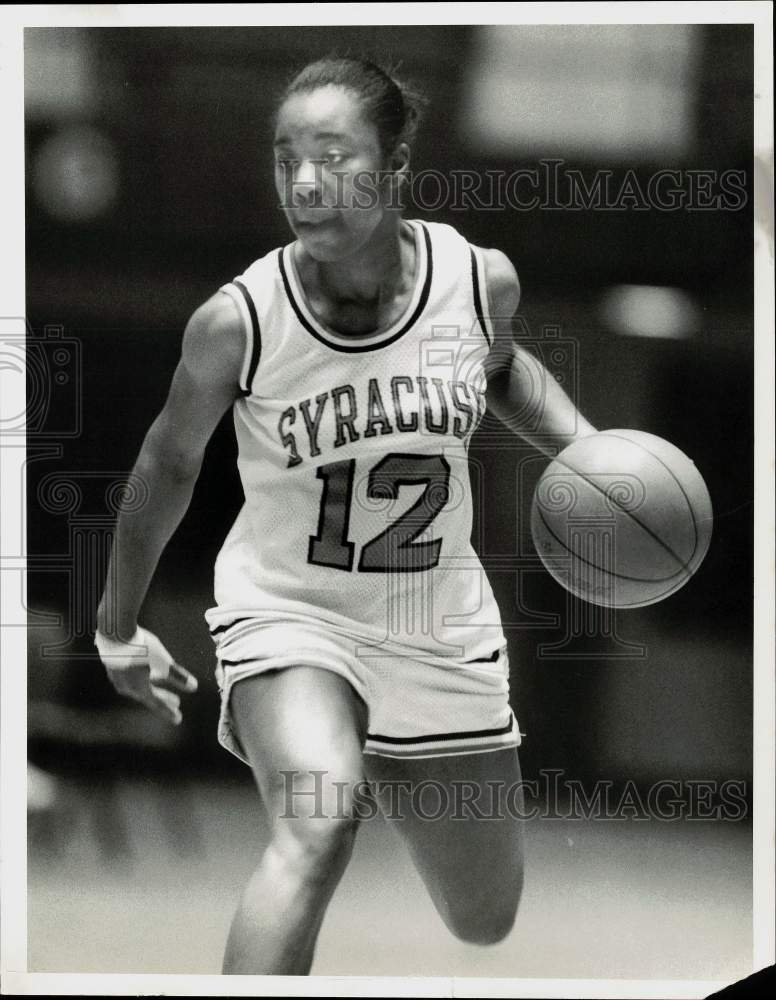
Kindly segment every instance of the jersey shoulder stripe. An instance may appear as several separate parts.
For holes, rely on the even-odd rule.
[[[483,299],[482,292],[487,290],[484,263],[480,249],[470,245],[469,248],[470,252],[471,274],[475,311],[478,320],[488,344],[492,347],[494,338],[494,333],[490,321],[490,317],[486,316],[483,306]]]
[[[242,318],[245,337],[245,346],[239,381],[240,394],[246,396],[251,394],[253,383],[262,353],[262,329],[259,317],[264,299],[272,297],[271,285],[275,258],[277,254],[277,249],[253,262],[241,275],[221,286],[220,291],[229,295],[235,303]]]
[[[240,390],[243,395],[249,395],[261,354],[261,332],[255,304],[251,295],[244,283],[236,278],[232,284],[241,292],[246,304],[250,323],[246,327],[249,343],[246,350],[247,370],[241,379]]]

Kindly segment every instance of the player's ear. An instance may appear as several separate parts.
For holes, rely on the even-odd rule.
[[[397,180],[405,180],[409,171],[410,159],[410,149],[407,143],[403,142],[397,144],[390,157],[390,170],[397,176]]]
[[[388,179],[391,205],[398,208],[402,203],[401,195],[409,180],[410,149],[407,143],[398,143],[388,158]]]

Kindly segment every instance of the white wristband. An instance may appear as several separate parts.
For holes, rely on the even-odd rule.
[[[125,669],[142,664],[149,664],[151,680],[165,679],[169,674],[173,659],[156,635],[139,626],[132,637],[128,642],[108,638],[97,631],[94,638],[95,645],[105,666],[114,669]]]

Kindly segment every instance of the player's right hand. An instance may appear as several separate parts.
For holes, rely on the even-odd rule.
[[[194,693],[198,686],[197,678],[177,663],[155,634],[139,626],[132,639],[126,642],[108,638],[97,631],[95,635],[95,645],[115,689],[121,694],[139,701],[156,714],[176,725],[180,724],[182,717],[180,709],[180,693]]]

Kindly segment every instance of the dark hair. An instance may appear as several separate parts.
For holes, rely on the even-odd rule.
[[[375,63],[367,59],[347,56],[329,56],[306,65],[295,75],[280,96],[278,108],[293,94],[309,92],[325,86],[336,85],[349,89],[359,98],[364,113],[376,127],[383,156],[389,156],[399,142],[411,143],[416,133],[422,107],[426,102],[422,96]]]

